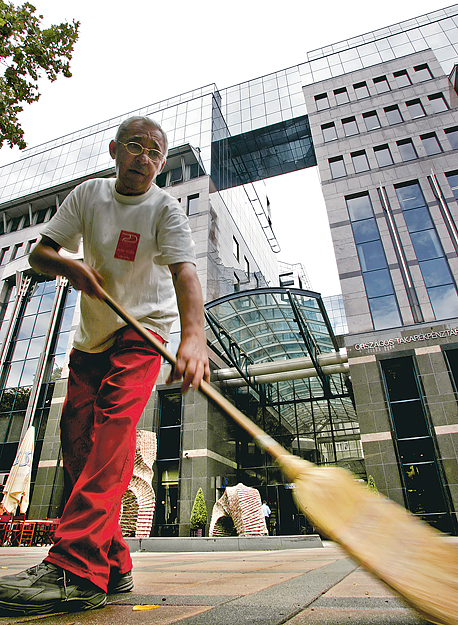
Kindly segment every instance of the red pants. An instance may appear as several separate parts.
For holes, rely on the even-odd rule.
[[[61,419],[61,434],[64,466],[72,487],[56,533],[56,541],[45,560],[91,581],[105,591],[111,572],[125,574],[133,568],[128,546],[122,536],[119,520],[121,501],[132,477],[136,443],[136,425],[150,396],[160,370],[161,356],[134,331],[128,328],[124,328],[117,333],[115,344],[103,353],[93,354],[72,350],[67,394]]]

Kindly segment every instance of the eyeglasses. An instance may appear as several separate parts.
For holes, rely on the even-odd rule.
[[[165,157],[159,150],[146,148],[140,144],[136,142],[132,142],[124,143],[120,141],[116,141],[124,146],[129,153],[136,156],[140,155],[146,152],[147,156],[153,161],[159,161],[165,158]]]

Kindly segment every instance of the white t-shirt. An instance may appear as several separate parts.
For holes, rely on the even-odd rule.
[[[125,196],[116,192],[114,179],[92,179],[81,184],[72,191],[41,234],[50,238],[63,248],[76,253],[83,237],[84,261],[99,272],[104,277],[104,289],[134,317],[167,341],[169,337],[170,328],[177,315],[176,297],[168,264],[184,262],[195,262],[194,246],[187,217],[178,201],[154,184],[145,194],[137,196]],[[102,301],[89,297],[82,292],[80,323],[74,339],[74,347],[85,352],[102,352],[113,344],[113,333],[126,323]]]

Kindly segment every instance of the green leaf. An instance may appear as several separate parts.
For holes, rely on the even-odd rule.
[[[74,20],[70,23],[64,22],[45,29],[41,28],[42,15],[35,15],[36,8],[26,1],[22,6],[15,7],[12,3],[0,0],[0,62],[4,68],[3,75],[0,79],[0,84],[2,96],[0,100],[0,148],[6,142],[11,148],[15,145],[22,149],[27,146],[23,138],[24,134],[18,120],[18,114],[22,109],[22,104],[37,101],[40,96],[38,82],[43,73],[52,82],[60,75],[67,77],[72,76],[69,67],[75,43],[78,38],[79,22]]]

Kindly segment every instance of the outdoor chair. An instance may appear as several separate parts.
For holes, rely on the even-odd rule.
[[[54,543],[54,537],[55,533],[59,520],[60,519],[46,519],[48,520],[38,521],[36,524],[34,536],[33,541],[33,545],[38,546],[42,546],[52,544]]]
[[[0,546],[2,546],[6,543],[9,533],[11,525],[12,518],[12,514],[2,514],[0,517]]]
[[[6,542],[7,546],[14,546],[18,547],[22,545],[29,546],[32,544],[34,528],[35,524],[25,520],[25,513],[21,513],[15,516],[14,516],[11,522],[11,527]]]

